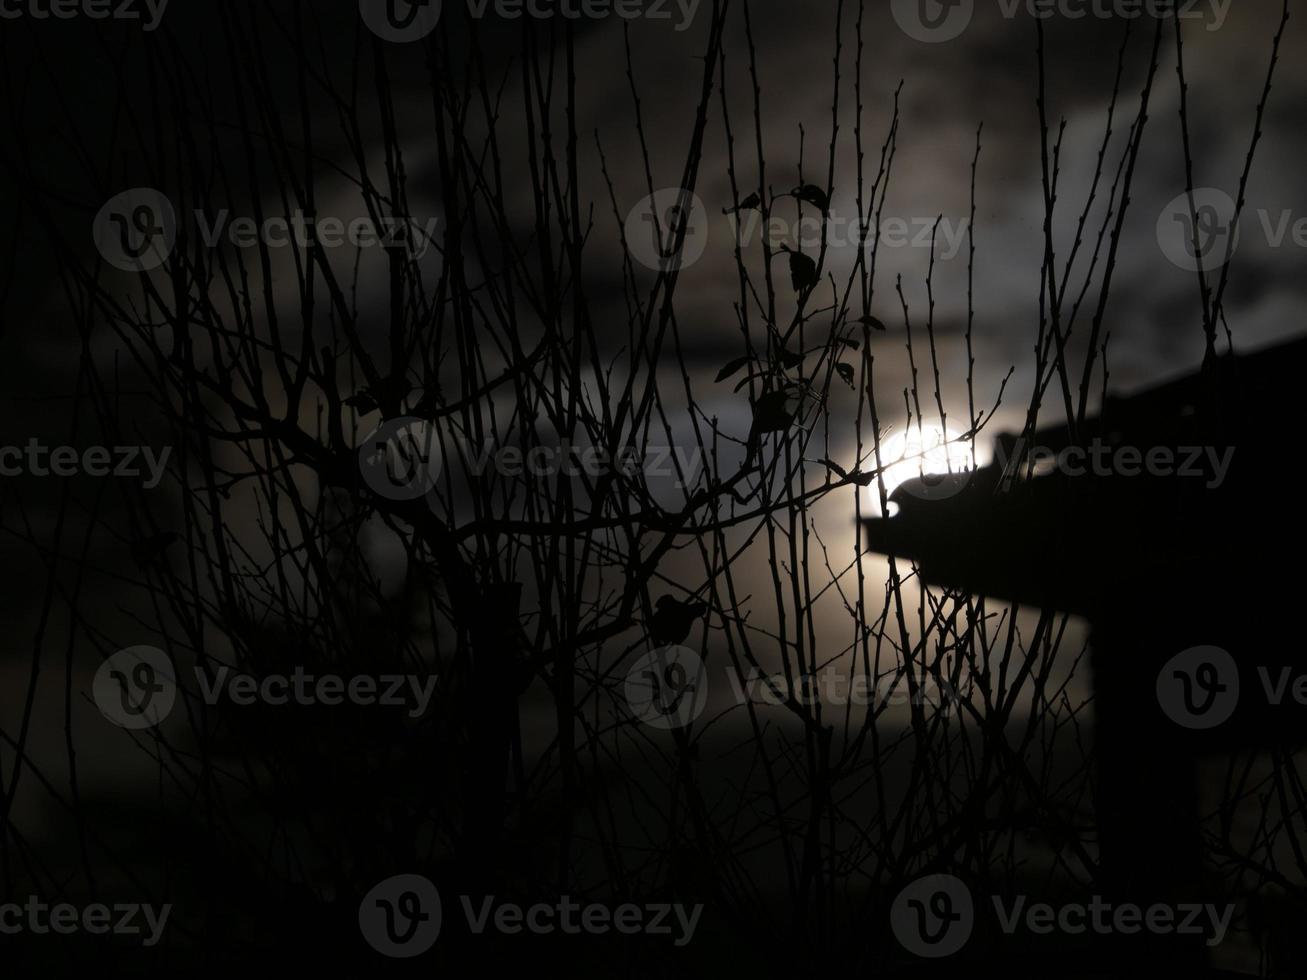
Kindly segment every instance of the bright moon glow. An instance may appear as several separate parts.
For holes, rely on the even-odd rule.
[[[881,459],[886,469],[880,476],[887,498],[906,481],[928,475],[942,475],[966,472],[976,468],[971,442],[954,430],[923,423],[920,427],[912,424],[907,430],[893,433],[881,443]],[[879,487],[873,483],[868,489],[871,508],[880,511]],[[888,502],[888,516],[893,517],[899,508],[894,502]],[[875,466],[874,455],[867,464],[870,468]]]

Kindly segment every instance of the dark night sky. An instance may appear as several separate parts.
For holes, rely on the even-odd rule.
[[[1001,17],[999,0],[977,0],[976,18],[961,38],[933,45],[905,37],[884,2],[868,5],[863,119],[869,178],[888,126],[894,88],[904,79],[900,132],[885,217],[906,220],[915,230],[940,215],[955,230],[966,216],[976,126],[985,124],[978,187],[975,348],[977,404],[989,407],[1011,365],[1018,368],[991,436],[1019,425],[1030,393],[1030,355],[1038,330],[1043,218],[1033,21]],[[1154,229],[1166,205],[1185,189],[1173,41],[1166,39],[1108,312],[1112,389],[1127,392],[1197,368],[1204,349],[1196,277],[1167,260]],[[1290,55],[1280,63],[1255,166],[1225,308],[1237,349],[1252,350],[1301,333],[1307,304],[1307,247],[1270,244],[1263,226],[1307,219],[1301,107],[1307,99],[1307,65]],[[111,165],[116,177],[101,187],[87,177],[61,113],[71,111],[87,141],[120,110],[114,85],[101,84],[109,65],[85,25],[14,26],[0,21],[7,54],[23,49],[37,78],[47,71],[60,87],[33,90],[29,149],[50,188],[70,205],[55,218],[66,238],[90,251],[89,220],[109,193],[148,182],[150,163],[127,153]],[[824,185],[831,132],[833,1],[753,0],[769,181],[777,191],[798,184],[801,127],[805,180]],[[1197,185],[1237,190],[1280,7],[1280,0],[1238,0],[1217,31],[1190,28],[1185,46]],[[0,445],[23,444],[33,433],[66,438],[80,346],[69,322],[51,255],[36,245],[25,260],[0,332],[0,391],[5,399]],[[720,210],[731,203],[720,103],[714,95],[698,192],[706,207],[708,233],[704,257],[683,273],[677,304],[678,325],[703,410],[743,437],[750,419],[747,398],[711,381],[720,366],[743,351],[732,306],[739,298],[731,231]],[[1116,64],[1119,25],[1089,20],[1048,23],[1050,125],[1066,118],[1056,241],[1064,256],[1092,174]],[[702,76],[707,15],[682,32],[669,23],[634,22],[629,33],[657,188],[677,185]],[[623,27],[615,20],[585,27],[579,54],[579,133],[599,134],[622,212],[646,194],[625,69]],[[894,282],[899,274],[917,326],[924,312],[927,248],[884,247],[872,311],[892,327],[875,341],[882,420],[897,426],[910,376]],[[583,193],[594,203],[596,226],[586,254],[598,319],[610,321],[614,355],[627,336],[617,227],[590,136],[582,142]],[[431,103],[417,52],[397,51],[390,72],[401,90],[397,110],[417,214],[440,198],[430,145],[425,142]],[[937,260],[934,287],[945,401],[952,420],[965,412],[966,245],[959,254]],[[738,13],[728,31],[725,57],[740,184],[747,191],[756,179],[745,34]],[[0,612],[12,635],[29,638],[39,612],[30,601],[42,568],[17,541],[0,542]],[[833,214],[853,213],[852,17],[847,15]],[[1128,57],[1107,181],[1136,111],[1151,24],[1140,22]],[[170,11],[169,29],[197,42],[195,64],[222,65],[210,7],[189,1]],[[339,78],[346,78],[356,25],[352,3],[342,0],[322,14],[328,42],[340,47]],[[17,658],[0,654],[0,716],[18,711],[30,652],[19,644]],[[524,134],[519,74],[506,85],[501,127],[508,159]],[[852,509],[846,496],[813,511],[838,546],[852,546]],[[132,590],[108,584],[84,603],[111,633]],[[346,182],[323,180],[319,212],[349,217],[359,209]],[[515,27],[487,25],[487,56],[502,73],[515,51]],[[507,172],[507,212],[530,222],[530,180]],[[54,498],[34,488],[25,501],[38,532],[49,524]],[[100,539],[93,555],[108,570],[125,567],[125,546]],[[294,307],[289,256],[272,269],[280,301]],[[1307,18],[1290,21],[1285,50],[1302,51],[1307,40]],[[829,264],[841,286],[854,249],[833,249]],[[318,132],[329,143],[334,113],[323,105]],[[11,213],[20,194],[6,186],[0,202]],[[381,534],[372,544],[383,557],[394,545]],[[108,362],[115,345],[106,339],[95,351]],[[51,674],[51,706],[63,692]],[[347,268],[354,256],[343,249],[335,261]],[[832,624],[843,614],[831,594]],[[274,66],[277,37],[266,37]]]
[[[1019,424],[1030,389],[1030,352],[1038,329],[1042,210],[1033,20],[1002,18],[997,0],[985,0],[961,38],[935,45],[906,38],[885,5],[867,11],[863,125],[869,179],[889,124],[892,92],[903,78],[902,119],[885,215],[918,229],[940,215],[956,233],[966,216],[976,125],[986,125],[978,184],[975,347],[977,404],[988,407],[1010,365],[1018,366],[992,434]],[[1153,229],[1162,210],[1184,187],[1172,38],[1167,36],[1108,314],[1112,388],[1128,391],[1195,368],[1203,353],[1196,278],[1167,261]],[[90,145],[119,109],[115,86],[102,84],[111,61],[84,24],[0,25],[8,43],[59,85],[30,87],[27,145],[51,189],[74,204],[56,217],[69,241],[90,249],[85,225],[108,193],[148,181],[151,163],[127,151],[99,161],[115,177],[92,179],[71,144],[76,132]],[[1307,190],[1299,180],[1303,128],[1294,111],[1306,95],[1307,71],[1298,59],[1284,57],[1267,115],[1225,309],[1238,346],[1248,350],[1300,332],[1307,285],[1299,274],[1307,249],[1269,246],[1259,211],[1307,218]],[[768,181],[778,191],[798,183],[801,126],[806,179],[824,184],[830,138],[834,3],[803,5],[768,0],[751,4],[761,79]],[[1273,0],[1247,0],[1231,7],[1217,32],[1191,25],[1186,48],[1197,184],[1236,190],[1280,6]],[[708,234],[703,258],[683,272],[677,307],[680,334],[704,411],[743,436],[750,412],[745,398],[711,382],[719,366],[742,351],[732,306],[738,299],[730,225],[719,211],[731,202],[720,102],[714,97],[698,191],[706,206]],[[38,432],[63,433],[79,352],[49,255],[38,246],[25,256],[4,337],[5,444]],[[1048,22],[1050,118],[1067,120],[1056,236],[1064,255],[1092,173],[1115,71],[1119,25],[1089,20]],[[633,21],[630,32],[656,188],[678,184],[703,68],[706,15],[681,32],[670,22]],[[612,20],[580,27],[578,131],[601,139],[620,208],[633,207],[646,191],[625,71],[622,23]],[[882,420],[899,428],[909,373],[893,279],[899,274],[918,330],[924,309],[927,248],[883,247],[872,312],[896,327],[875,340]],[[614,354],[627,336],[617,228],[592,139],[582,140],[583,191],[594,202],[596,226],[586,255],[599,320],[610,319]],[[387,66],[400,91],[396,109],[407,152],[415,215],[439,200],[433,155],[424,137],[431,107],[419,54],[398,48]],[[935,294],[945,403],[952,421],[964,413],[965,238],[960,253],[937,260]],[[491,73],[509,71],[503,102],[508,213],[530,224],[529,180],[513,178],[513,139],[522,137],[520,75],[511,65],[518,26],[487,21],[482,26]],[[744,28],[738,11],[728,31],[725,57],[740,184],[747,189],[756,178]],[[853,211],[852,13],[844,25],[843,91],[832,212],[846,219]],[[228,70],[210,7],[177,7],[167,25],[217,80]],[[1108,179],[1137,106],[1151,25],[1141,21],[1129,54]],[[350,4],[320,12],[330,63],[347,78],[357,27]],[[359,209],[347,183],[324,179],[319,189],[319,211],[348,217]],[[11,561],[9,617],[28,627],[33,612],[23,596],[33,566]],[[826,504],[829,534],[851,535],[849,504]],[[324,154],[333,156],[333,112],[321,104],[318,129]],[[291,77],[290,61],[277,59],[278,30],[263,37],[272,71]],[[853,246],[835,247],[829,261],[837,279],[852,265]],[[1300,48],[1307,25],[1291,20],[1286,50]],[[122,547],[100,544],[109,567],[123,560]],[[293,283],[290,267],[273,265],[273,279]],[[222,113],[229,93],[215,82],[214,98]],[[39,494],[28,501],[38,521],[44,506]],[[344,248],[336,261],[344,269],[355,257]],[[297,300],[284,288],[278,293],[289,310]],[[115,345],[107,340],[96,351],[110,359]],[[289,85],[283,112],[297,111]],[[836,452],[846,433],[832,432]]]

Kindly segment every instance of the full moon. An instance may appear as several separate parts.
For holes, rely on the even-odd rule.
[[[929,475],[942,475],[966,472],[977,468],[972,444],[955,430],[934,424],[923,423],[892,434],[881,443],[881,458],[884,468],[879,479],[888,498],[901,485],[909,480]],[[880,488],[876,482],[867,487],[871,509],[880,512]],[[887,516],[892,517],[899,510],[896,504],[889,502]]]

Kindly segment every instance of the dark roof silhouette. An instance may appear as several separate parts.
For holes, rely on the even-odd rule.
[[[1252,354],[1221,358],[1208,372],[1201,371],[1126,398],[1107,398],[1101,413],[1073,432],[1064,424],[1041,429],[1023,443],[1059,452],[1070,446],[1172,451],[1175,467],[1201,471],[1193,475],[1071,475],[1058,471],[1029,478],[1026,469],[1004,471],[998,460],[1012,459],[1021,438],[1010,434],[999,437],[994,464],[933,486],[916,479],[899,487],[891,498],[900,510],[893,517],[865,521],[863,542],[875,551],[914,560],[930,583],[1095,617],[1119,604],[1121,588],[1148,588],[1179,611],[1192,604],[1201,611],[1212,598],[1250,599],[1280,574],[1272,569],[1298,560],[1295,514],[1301,510],[1307,473],[1301,456],[1307,448],[1301,416],[1302,393],[1307,384],[1307,337]],[[1229,468],[1218,486],[1209,451],[1219,458],[1232,449]],[[1193,447],[1205,454],[1189,460]]]

